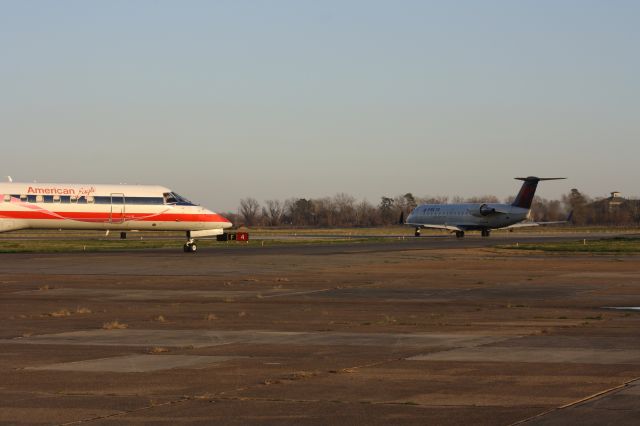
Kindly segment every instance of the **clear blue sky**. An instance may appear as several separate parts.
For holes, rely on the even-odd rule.
[[[0,1],[0,123],[1,173],[20,180],[164,184],[216,210],[234,210],[240,198],[318,197],[343,192],[377,203],[380,196],[411,192],[417,195],[513,195],[519,184],[511,179],[518,175],[567,176],[571,180],[544,184],[538,194],[551,199],[575,187],[595,197],[617,189],[625,195],[640,195],[640,24],[640,1],[298,1]]]

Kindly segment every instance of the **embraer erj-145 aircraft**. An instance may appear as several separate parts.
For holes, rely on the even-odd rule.
[[[232,225],[226,218],[193,203],[165,187],[141,185],[93,185],[69,184],[14,183],[0,183],[0,232],[28,229],[101,230],[136,231],[186,231],[187,241],[184,246],[184,252],[194,252],[198,249],[193,238],[219,235]]]
[[[564,178],[540,178],[531,176],[524,178],[514,178],[524,182],[517,196],[512,204],[484,203],[449,204],[426,204],[416,207],[407,218],[405,225],[415,226],[415,235],[419,237],[421,228],[433,228],[454,231],[458,238],[464,237],[465,230],[480,230],[483,237],[489,236],[491,229],[500,229],[563,223],[569,221],[551,222],[523,222],[529,217],[532,201],[539,181],[566,179]]]

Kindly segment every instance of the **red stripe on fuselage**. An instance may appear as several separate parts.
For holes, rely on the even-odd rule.
[[[48,212],[45,210],[37,210],[35,211],[0,211],[0,218],[32,220],[62,220],[60,219],[88,222],[94,222],[98,223],[109,222],[112,218],[120,221],[123,217],[122,213],[96,212]],[[229,222],[227,219],[217,214],[184,214],[162,213],[158,214],[152,213],[130,213],[124,212],[124,221],[170,222]]]

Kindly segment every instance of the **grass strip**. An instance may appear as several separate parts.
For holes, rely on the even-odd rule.
[[[170,249],[181,251],[183,242],[179,240],[150,239],[146,240],[132,240],[84,239],[72,240],[11,240],[0,241],[0,253],[52,253],[75,252],[103,252],[141,250]],[[219,242],[215,240],[201,239],[197,241],[198,248],[216,248],[239,249],[247,247],[292,246],[297,245],[342,244],[365,243],[400,242],[404,241],[392,238],[365,238],[359,239],[355,238],[349,239],[339,238],[335,239],[327,238],[318,238],[302,239],[290,239],[254,240],[247,242]]]
[[[497,246],[498,248],[518,250],[531,250],[549,252],[567,252],[604,254],[613,253],[626,253],[631,254],[636,253],[640,253],[640,238],[622,237],[593,240],[583,240],[559,242],[514,244]]]

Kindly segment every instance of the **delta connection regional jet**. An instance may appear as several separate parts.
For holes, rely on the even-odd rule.
[[[184,246],[184,252],[195,252],[197,247],[193,238],[219,235],[233,224],[227,219],[203,207],[197,205],[167,188],[159,186],[127,185],[102,185],[14,183],[9,179],[10,183],[0,183],[0,232],[28,229],[101,230],[136,231],[185,231],[187,240]]]
[[[531,176],[524,178],[514,178],[524,182],[517,196],[512,204],[484,203],[448,204],[426,204],[416,207],[408,216],[405,225],[415,226],[415,236],[420,236],[421,228],[430,228],[454,231],[458,238],[464,237],[465,230],[480,230],[483,237],[489,236],[491,229],[502,229],[563,223],[569,222],[570,217],[566,221],[552,222],[523,222],[529,217],[532,201],[539,181],[566,179],[564,178],[540,178]]]

